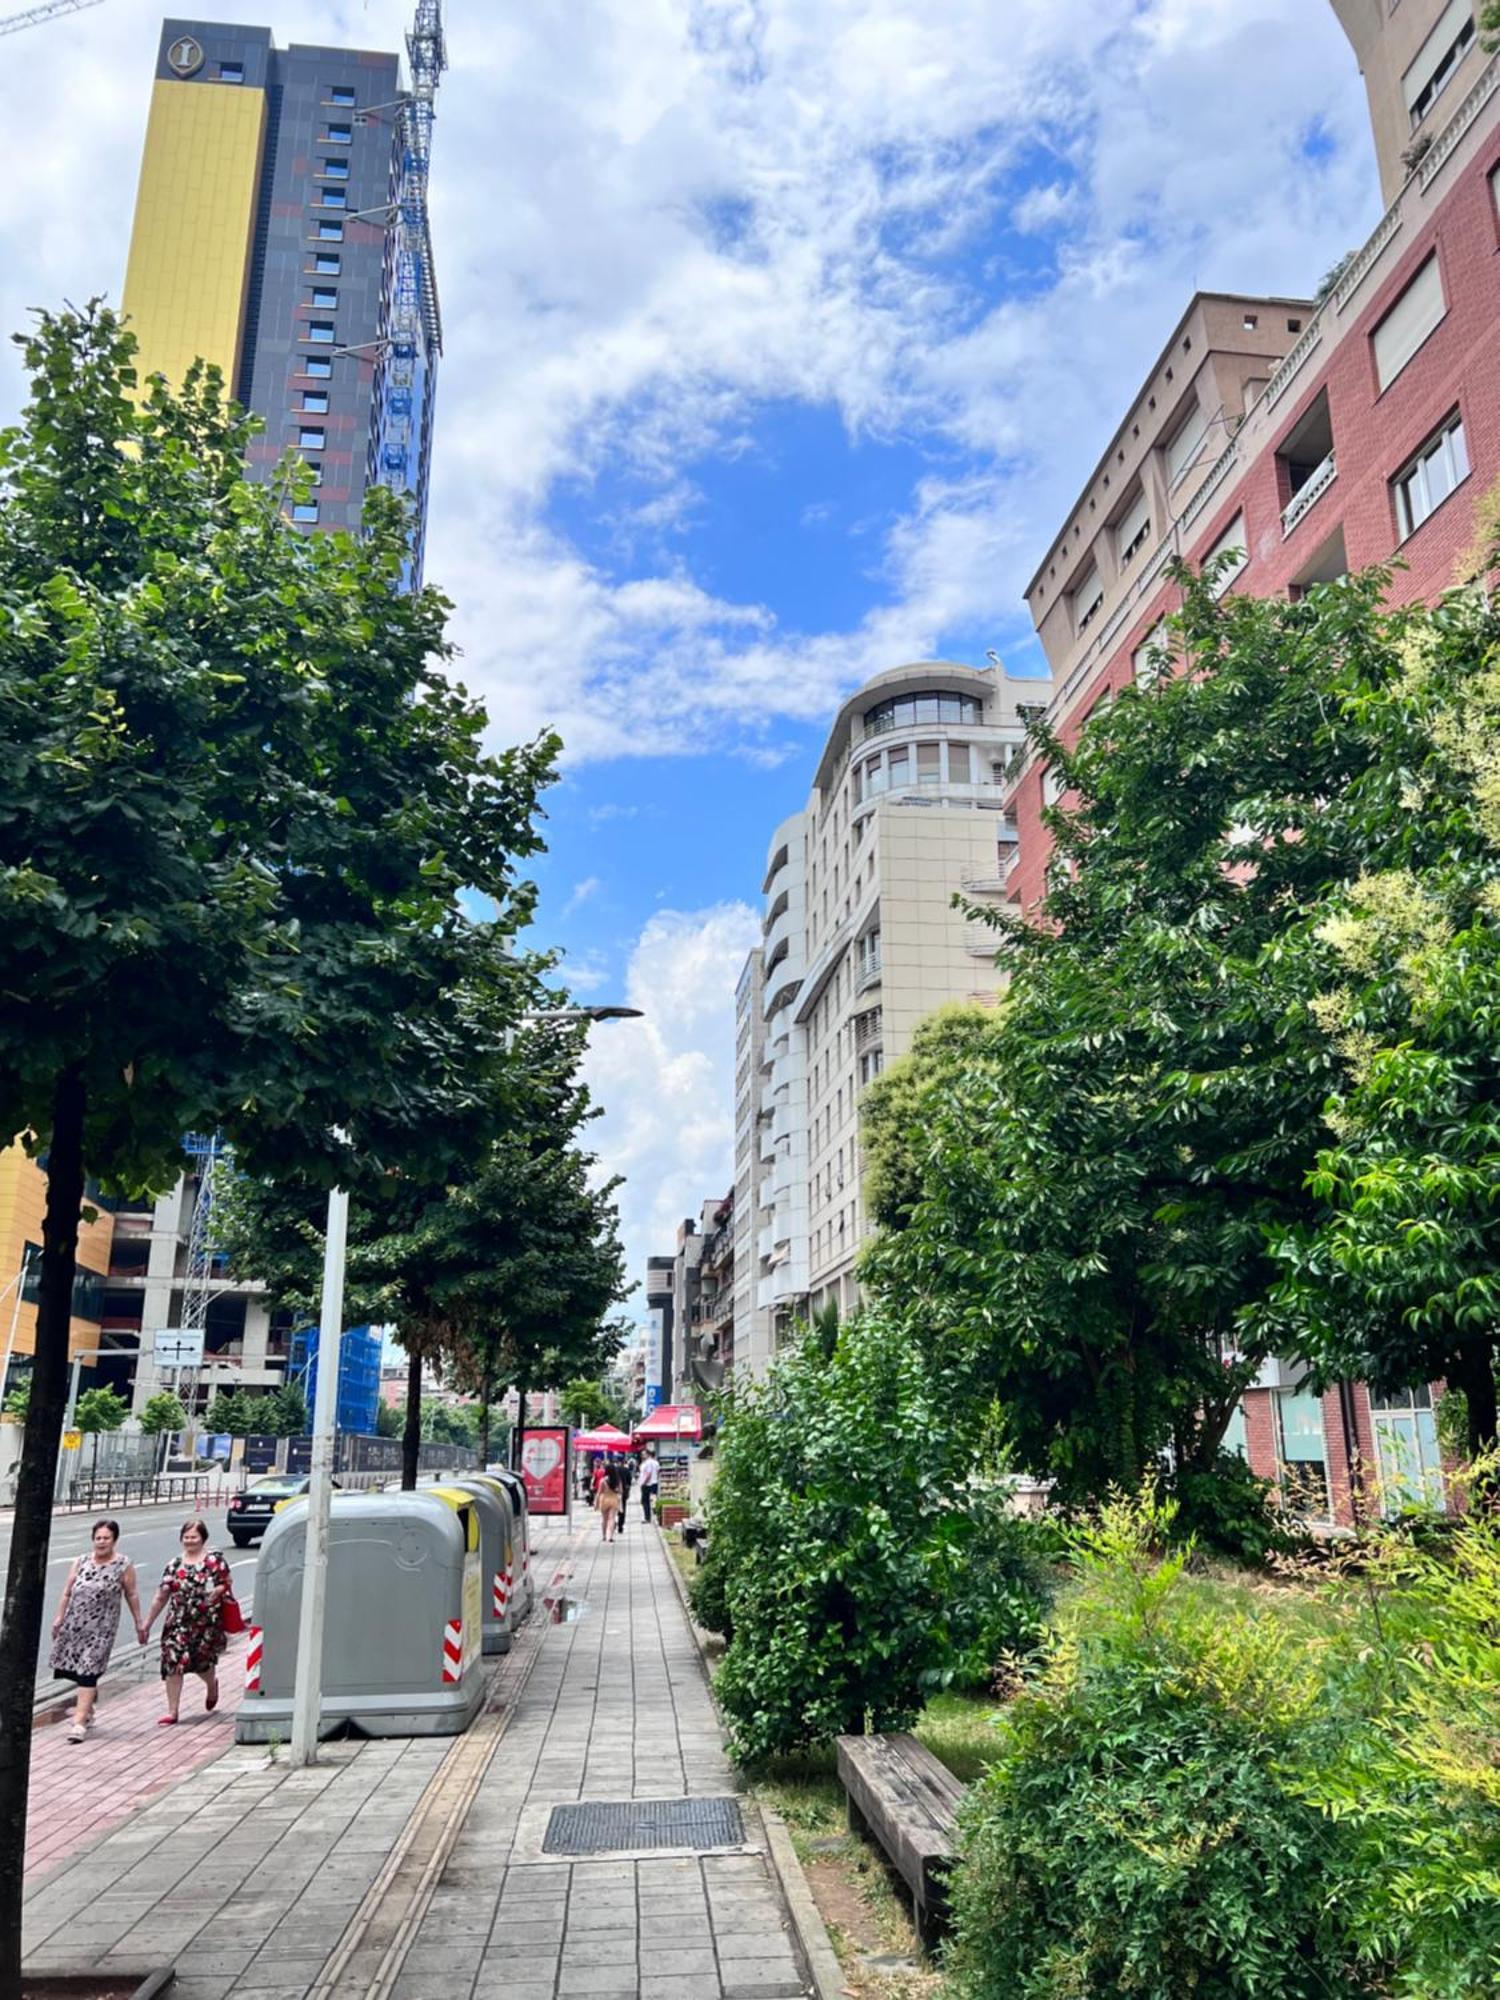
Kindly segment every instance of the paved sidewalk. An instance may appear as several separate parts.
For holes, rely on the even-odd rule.
[[[552,1807],[565,1802],[728,1796],[735,1788],[697,1653],[657,1532],[634,1520],[623,1542],[603,1548],[590,1521],[582,1531],[542,1526],[532,1568],[548,1598],[496,1675],[486,1713],[466,1738],[335,1743],[312,1770],[292,1771],[247,1747],[233,1748],[46,1873],[27,1898],[26,1961],[38,1969],[100,1963],[133,1969],[176,1960],[176,2000],[550,2000],[774,2000],[807,1993],[753,1807],[743,1800],[745,1841],[715,1853],[613,1853],[574,1860],[542,1851]]]
[[[232,1743],[234,1715],[243,1693],[245,1639],[232,1640],[220,1667],[220,1702],[214,1713],[204,1713],[202,1682],[190,1679],[183,1692],[178,1726],[158,1729],[155,1718],[166,1710],[154,1646],[137,1680],[105,1683],[100,1693],[94,1727],[82,1745],[68,1741],[68,1721],[50,1722],[33,1733],[26,1855],[27,1880],[50,1871],[58,1862],[125,1820],[188,1774],[224,1753]]]

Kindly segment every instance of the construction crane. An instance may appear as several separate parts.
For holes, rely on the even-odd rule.
[[[0,36],[20,31],[28,27],[41,24],[53,18],[72,13],[100,4],[103,0],[44,0],[44,4],[35,5],[16,14],[0,19]]]
[[[229,1159],[228,1149],[219,1133],[188,1133],[182,1143],[198,1179],[189,1232],[179,1329],[183,1335],[197,1334],[200,1342],[206,1339],[209,1306],[218,1289],[214,1275],[213,1211],[218,1175]],[[187,1408],[189,1438],[196,1429],[195,1403],[203,1364],[201,1360],[178,1374],[178,1390]]]
[[[406,40],[411,84],[398,113],[397,142],[400,151],[396,195],[390,217],[394,236],[391,285],[378,347],[377,416],[373,469],[376,481],[398,492],[416,494],[423,466],[418,433],[426,420],[431,376],[442,350],[442,328],[434,273],[428,204],[428,183],[436,93],[447,59],[440,0],[417,0],[414,25]],[[422,550],[413,548],[412,569],[416,580],[420,575]]]

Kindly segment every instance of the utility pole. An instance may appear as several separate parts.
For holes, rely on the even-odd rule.
[[[335,1188],[328,1199],[313,1432],[289,1763],[296,1768],[316,1762],[320,1708],[335,1433],[339,1379],[348,1214],[348,1192]]]

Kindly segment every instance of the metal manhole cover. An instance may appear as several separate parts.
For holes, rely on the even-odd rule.
[[[543,1852],[573,1856],[657,1848],[707,1849],[743,1845],[744,1833],[738,1802],[728,1796],[669,1800],[644,1800],[617,1802],[582,1802],[553,1808],[543,1843]]]

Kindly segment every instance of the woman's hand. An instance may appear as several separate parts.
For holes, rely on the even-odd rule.
[[[137,1619],[136,1626],[138,1643],[144,1645],[148,1642],[150,1633],[150,1624]]]
[[[51,1629],[51,1636],[55,1639],[58,1635],[62,1627],[64,1620],[64,1613],[60,1610],[52,1622]]]

